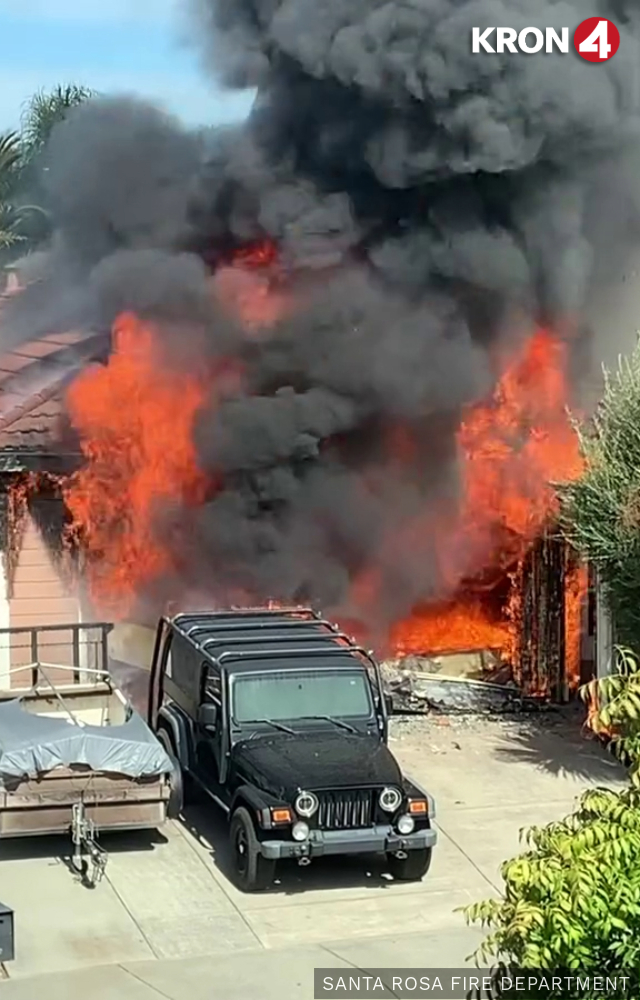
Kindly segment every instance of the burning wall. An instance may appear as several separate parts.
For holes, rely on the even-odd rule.
[[[76,110],[57,129],[48,152],[46,183],[57,232],[38,281],[9,305],[2,328],[8,343],[53,328],[115,329],[110,363],[84,373],[67,397],[87,462],[66,493],[86,550],[96,596],[107,610],[153,614],[164,602],[311,601],[364,629],[373,641],[402,648],[487,643],[513,659],[515,580],[554,509],[550,481],[576,474],[580,464],[564,406],[598,350],[585,331],[593,303],[606,291],[638,234],[638,24],[630,3],[586,3],[504,3],[503,23],[553,25],[605,10],[621,26],[622,46],[611,64],[594,65],[559,54],[500,59],[472,57],[466,39],[485,14],[483,1],[408,6],[394,2],[201,0],[189,7],[216,71],[232,84],[259,88],[250,120],[236,128],[193,134],[141,101],[100,99]]]

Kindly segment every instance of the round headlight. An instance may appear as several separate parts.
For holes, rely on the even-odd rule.
[[[412,833],[415,827],[415,821],[410,815],[406,814],[399,818],[397,825],[399,834],[408,835]]]
[[[385,787],[380,795],[379,804],[383,810],[390,813],[395,812],[401,804],[402,800],[402,796],[398,789],[391,787]]]
[[[292,835],[295,841],[303,841],[307,839],[309,835],[309,826],[303,822],[296,822],[292,828]]]
[[[311,817],[317,811],[319,803],[317,798],[313,793],[302,791],[297,797],[294,804],[295,809],[298,815],[307,818]]]

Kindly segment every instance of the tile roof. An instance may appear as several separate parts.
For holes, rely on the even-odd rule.
[[[0,390],[0,444],[0,449],[9,448],[16,450],[50,447],[55,440],[63,413],[62,397],[63,387],[57,383],[48,393],[43,392],[24,399],[20,405],[14,407],[5,415],[3,395]]]
[[[73,332],[52,334],[3,352],[1,348],[1,327],[0,323],[0,452],[54,452],[63,417],[63,395],[66,386],[76,373],[97,357],[104,348],[104,337],[99,337],[93,332]],[[3,299],[15,292],[9,290],[0,295],[0,313]]]

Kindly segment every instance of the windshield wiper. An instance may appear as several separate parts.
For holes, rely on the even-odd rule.
[[[357,730],[349,724],[343,721],[327,715],[316,715],[312,716],[304,716],[303,719],[320,720],[327,721],[334,724],[336,726],[344,729],[351,733],[356,734]]]
[[[267,718],[247,720],[246,724],[267,724],[278,730],[292,735],[296,735],[294,730],[280,723]]]

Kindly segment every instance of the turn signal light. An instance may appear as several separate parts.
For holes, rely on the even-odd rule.
[[[274,824],[289,824],[293,822],[293,816],[291,810],[288,808],[271,808],[271,819]]]
[[[420,799],[410,800],[408,810],[411,815],[428,815],[428,804],[426,800]]]

